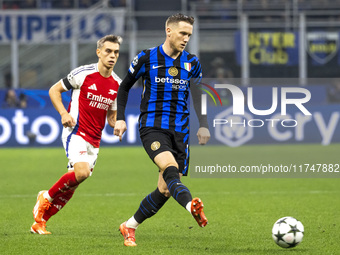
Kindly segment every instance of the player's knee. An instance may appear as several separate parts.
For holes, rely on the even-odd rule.
[[[87,179],[90,176],[91,172],[89,167],[88,164],[75,164],[74,169],[76,177],[77,182],[80,183]]]
[[[84,171],[79,173],[76,175],[77,182],[78,181],[80,183],[84,181],[90,176],[90,172],[88,171]]]
[[[76,178],[78,182],[79,183],[80,183],[87,179],[90,175],[90,171],[81,171],[77,173],[76,174]]]
[[[163,166],[162,167],[160,170],[164,175],[164,171],[170,167],[174,167],[174,168],[178,169],[179,167],[177,163],[178,162],[172,162],[168,163]]]

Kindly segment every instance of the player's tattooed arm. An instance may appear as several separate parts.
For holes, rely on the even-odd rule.
[[[116,119],[117,115],[117,111],[112,110],[108,110],[107,115],[107,120],[109,125],[113,128],[115,127]]]

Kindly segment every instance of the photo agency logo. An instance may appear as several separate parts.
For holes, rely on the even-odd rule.
[[[254,128],[259,128],[268,127],[268,131],[273,133],[277,132],[277,128],[295,128],[298,124],[298,120],[287,113],[287,108],[291,106],[295,107],[305,116],[310,116],[312,115],[305,105],[311,98],[311,94],[309,90],[305,88],[295,87],[271,87],[271,106],[264,109],[259,109],[255,107],[254,101],[259,101],[259,98],[254,99],[254,87],[248,87],[245,94],[237,85],[227,84],[216,84],[212,86],[202,83],[201,90],[205,92],[201,96],[201,115],[208,115],[208,94],[213,101],[215,106],[223,106],[221,98],[216,89],[222,89],[227,90],[231,97],[232,106],[226,106],[226,109],[213,114],[213,118],[210,123],[215,130],[215,138],[219,141],[232,147],[241,145],[253,138]],[[217,97],[219,104],[215,101],[217,100],[213,97]],[[265,102],[270,98],[265,98]]]

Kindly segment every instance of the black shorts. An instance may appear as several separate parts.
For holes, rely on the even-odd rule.
[[[189,159],[189,133],[184,134],[179,132],[151,127],[145,127],[140,130],[140,137],[144,147],[149,156],[153,160],[160,153],[166,151],[170,151],[173,155],[179,166],[179,170],[185,177],[188,173]]]

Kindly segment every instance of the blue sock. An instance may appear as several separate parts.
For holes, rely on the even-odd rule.
[[[170,197],[165,197],[159,190],[157,187],[156,190],[151,193],[144,198],[141,203],[138,209],[134,215],[135,220],[140,224],[146,219],[151,217],[157,213],[160,208],[164,205],[169,198]]]
[[[163,177],[167,185],[169,191],[173,198],[181,205],[185,208],[188,203],[192,200],[192,197],[190,192],[186,186],[180,181],[179,171],[175,166],[171,166],[167,168],[166,168],[164,172],[163,173]]]

